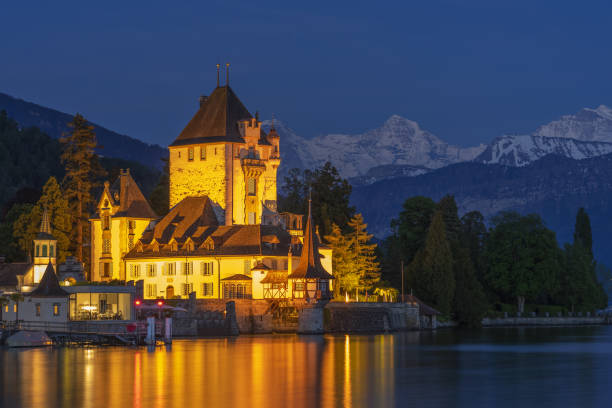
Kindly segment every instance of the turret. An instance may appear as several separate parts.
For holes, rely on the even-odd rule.
[[[49,263],[51,263],[55,269],[56,264],[57,250],[57,241],[51,233],[51,230],[49,214],[47,208],[43,209],[40,231],[33,241],[34,251],[34,264],[33,283],[38,283],[42,277]]]

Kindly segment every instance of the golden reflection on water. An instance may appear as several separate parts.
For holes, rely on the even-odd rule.
[[[16,388],[10,391],[22,406],[51,407],[55,406],[104,407],[162,407],[221,406],[294,407],[321,406],[325,407],[346,406],[392,406],[394,402],[394,337],[390,335],[364,336],[312,336],[277,335],[273,336],[243,336],[233,339],[176,340],[170,349],[159,347],[150,352],[143,348],[50,349],[10,350],[8,356],[0,369],[5,379],[14,375]]]

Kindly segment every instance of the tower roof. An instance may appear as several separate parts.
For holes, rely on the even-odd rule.
[[[45,207],[43,211],[41,222],[41,225],[39,234],[37,235],[37,239],[50,240],[55,240],[54,236],[51,234],[51,230],[49,216],[47,208]]]
[[[64,297],[70,295],[61,288],[54,269],[50,261],[36,289],[29,293],[29,296],[36,297]]]
[[[129,168],[121,171],[119,176],[110,188],[109,192],[114,201],[118,196],[118,201],[119,209],[115,215],[115,217],[150,218],[157,218],[157,216],[146,199],[135,181],[130,174]]]
[[[201,105],[198,111],[176,139],[170,146],[176,146],[192,144],[215,142],[236,142],[243,143],[244,141],[239,130],[238,122],[242,120],[250,120],[252,116],[230,87],[226,86],[217,87],[213,92]]]
[[[299,263],[297,268],[287,277],[290,279],[333,279],[333,276],[326,271],[321,264],[320,259],[320,255],[318,249],[318,241],[313,233],[311,210],[311,202],[309,199],[309,207],[307,223],[304,235],[304,241]]]

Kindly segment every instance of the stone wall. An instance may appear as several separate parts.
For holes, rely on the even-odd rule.
[[[495,318],[484,318],[481,325],[490,327],[495,326],[558,326],[581,325],[594,325],[607,323],[605,316],[597,316],[593,317],[517,317]]]
[[[412,306],[408,304],[394,303],[371,303],[357,302],[350,303],[332,302],[325,306],[324,312],[326,332],[380,332],[410,330],[418,330],[420,326],[418,307]]]

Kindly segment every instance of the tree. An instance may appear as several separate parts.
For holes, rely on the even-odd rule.
[[[334,298],[341,299],[344,293],[353,291],[359,285],[359,276],[356,272],[355,261],[355,254],[352,249],[350,240],[345,236],[337,225],[333,224],[331,234],[325,237],[332,248],[332,262],[334,274]]]
[[[165,216],[169,211],[169,160],[165,159],[162,173],[159,178],[158,184],[157,185],[150,194],[149,199],[152,208],[158,216]]]
[[[392,220],[392,227],[397,228],[397,236],[402,254],[402,259],[407,266],[410,263],[416,254],[418,250],[422,248],[425,242],[434,212],[436,208],[435,202],[429,198],[421,196],[416,196],[406,200],[397,220]],[[399,269],[399,259],[397,265]]]
[[[454,271],[456,284],[454,298],[454,315],[459,324],[471,327],[479,327],[481,323],[488,306],[482,285],[478,280],[475,273],[468,249],[460,248],[454,256]]]
[[[4,220],[0,225],[0,241],[5,252],[6,257],[8,262],[26,261],[28,252],[26,248],[31,248],[31,240],[27,234],[25,226],[30,224],[23,221],[17,222],[25,214],[29,214],[34,206],[33,204],[14,204],[8,212]]]
[[[47,209],[51,226],[51,232],[57,241],[57,259],[58,263],[64,263],[66,256],[70,254],[68,250],[71,224],[70,223],[70,212],[68,207],[68,203],[61,190],[59,185],[54,177],[51,176],[43,188],[42,194],[36,205],[30,206],[27,211],[23,211],[13,225],[13,235],[18,242],[21,250],[25,253],[31,253],[32,249],[32,242],[40,230],[42,215],[45,208]]]
[[[580,207],[578,211],[576,217],[574,236],[574,243],[580,245],[585,248],[592,258],[593,257],[592,246],[592,234],[590,221],[589,217],[584,208]]]
[[[492,222],[494,226],[490,233],[486,248],[486,255],[488,267],[484,277],[487,285],[492,290],[503,300],[516,300],[519,312],[523,312],[525,301],[534,301],[548,302],[550,298],[558,289],[557,271],[559,270],[561,256],[554,232],[546,228],[541,218],[535,214],[522,216],[514,212],[505,212],[493,218]]]
[[[458,243],[461,226],[461,222],[458,216],[458,209],[453,195],[446,195],[436,205],[437,210],[441,212],[443,217],[446,230],[447,239],[452,246]]]
[[[375,251],[377,245],[370,242],[373,236],[367,233],[367,224],[365,223],[361,214],[357,214],[349,221],[349,226],[351,230],[349,237],[354,255],[355,259],[355,265],[356,271],[359,276],[359,286],[366,291],[366,299],[368,291],[373,289],[376,284],[380,281],[380,270]]]
[[[86,262],[84,248],[88,224],[87,219],[90,208],[93,203],[92,191],[95,186],[95,181],[101,179],[104,172],[94,152],[97,144],[93,126],[88,123],[83,116],[77,113],[73,119],[68,125],[72,130],[70,134],[66,134],[60,139],[63,149],[61,156],[61,161],[65,167],[65,176],[63,182],[64,191],[70,207],[72,228],[71,241],[71,249],[79,260]]]
[[[308,198],[311,194],[312,200],[313,219],[323,237],[331,233],[333,224],[339,226],[342,231],[346,232],[348,228],[348,222],[355,213],[355,208],[349,205],[349,201],[352,188],[346,179],[341,178],[336,168],[328,161],[324,166],[313,171],[307,170],[302,173],[299,169],[293,169],[289,172],[289,176],[285,178],[285,183],[282,188],[286,197],[281,197],[279,208],[280,212],[291,212],[305,214],[308,207]]]
[[[426,303],[433,305],[443,314],[450,315],[455,287],[455,278],[453,272],[453,262],[451,250],[446,235],[443,214],[437,210],[434,215],[426,237],[425,244],[417,253],[409,267],[412,283],[417,296]]]
[[[461,219],[461,226],[460,239],[463,245],[468,249],[471,261],[474,267],[477,278],[481,280],[485,270],[484,247],[487,237],[487,229],[485,225],[483,215],[477,211],[472,211],[465,214]]]

